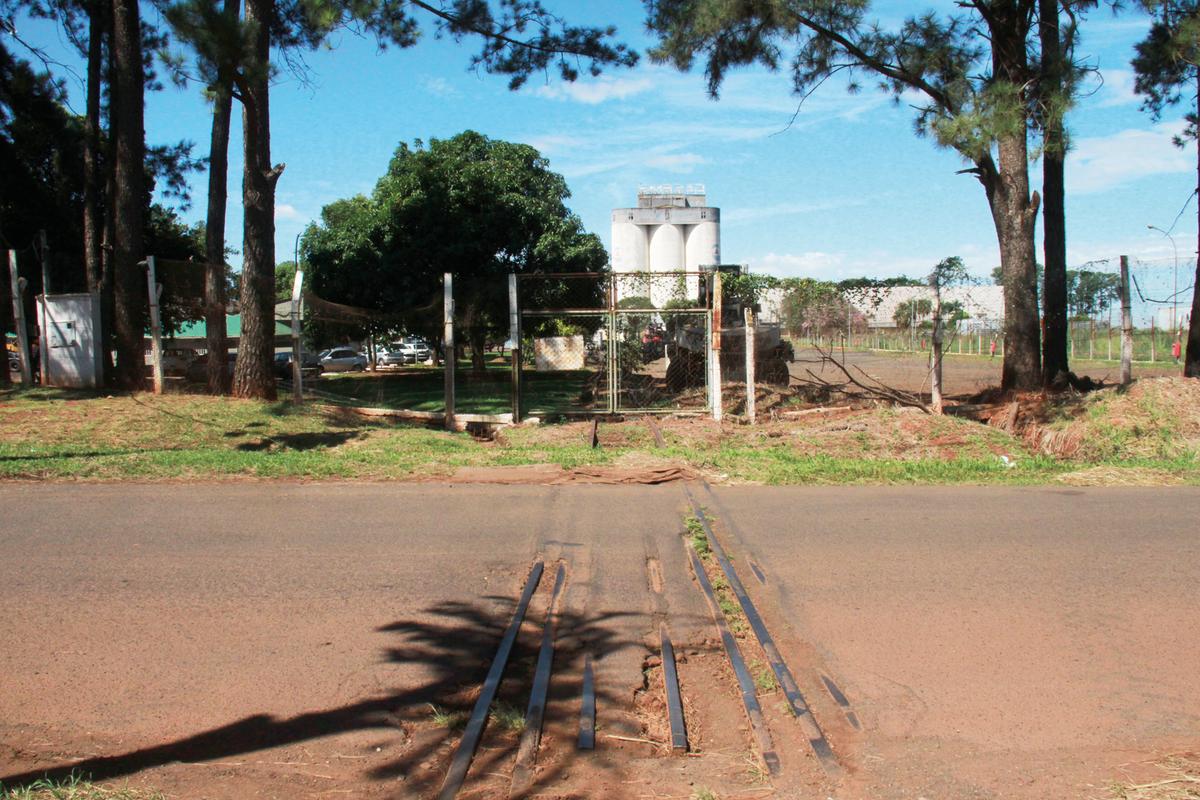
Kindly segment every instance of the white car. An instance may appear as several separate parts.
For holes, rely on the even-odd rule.
[[[348,348],[334,348],[320,360],[324,372],[343,372],[352,371],[357,372],[364,371],[367,366],[367,359],[363,354]]]

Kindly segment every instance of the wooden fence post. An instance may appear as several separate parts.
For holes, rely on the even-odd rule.
[[[1120,378],[1122,386],[1126,386],[1132,381],[1133,329],[1129,278],[1128,257],[1123,254],[1120,258],[1120,296],[1122,320],[1121,355]]]
[[[293,356],[293,366],[292,370],[293,384],[293,401],[298,404],[303,402],[302,373],[302,356],[300,322],[300,304],[303,276],[303,272],[297,264],[292,292],[291,317],[291,328]]]
[[[162,394],[163,388],[161,325],[159,302],[162,287],[156,282],[156,261],[155,256],[150,256],[146,259],[150,316],[152,355],[152,369],[154,389],[154,394]]]
[[[17,252],[13,250],[8,250],[14,324],[16,328],[23,388],[30,388],[33,384],[31,359],[27,327],[24,312],[23,295],[26,282],[19,275],[17,256]],[[8,370],[7,359],[4,368]]]
[[[508,277],[509,311],[509,337],[512,344],[511,352],[512,366],[512,415],[514,424],[519,423],[521,419],[520,379],[522,362],[520,320],[518,288],[518,281],[516,273],[510,273]]]

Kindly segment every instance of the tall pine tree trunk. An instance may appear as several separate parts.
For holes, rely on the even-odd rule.
[[[83,225],[85,270],[88,291],[98,295],[101,291],[102,269],[101,245],[103,234],[103,221],[100,209],[100,189],[101,179],[99,167],[100,133],[100,111],[102,74],[103,0],[97,0],[89,5],[89,31],[87,69],[87,83],[83,164],[83,198],[84,210]]]
[[[244,156],[243,194],[244,217],[243,266],[240,297],[241,313],[241,333],[232,392],[239,397],[274,399],[276,394],[273,372],[274,304],[274,206],[275,186],[284,166],[272,167],[270,154],[269,76],[271,0],[247,0],[245,18],[249,22],[257,24],[244,87],[242,87]]]
[[[1064,166],[1066,145],[1064,116],[1066,103],[1066,74],[1061,37],[1058,0],[1039,0],[1039,28],[1042,52],[1041,99],[1045,116],[1043,164],[1044,281],[1043,306],[1044,321],[1043,368],[1044,383],[1049,385],[1059,374],[1069,372],[1068,333]]]
[[[997,160],[993,165],[990,155],[981,159],[980,170],[991,209],[1000,251],[1005,303],[1004,358],[1002,369],[1002,391],[1034,390],[1041,386],[1041,340],[1037,300],[1035,229],[1038,209],[1038,195],[1030,196],[1027,137],[1028,127],[1026,106],[1029,81],[1027,41],[1031,19],[1023,2],[993,3],[987,22],[991,36],[993,78],[997,88],[1009,87],[1013,94],[1011,99],[998,92],[994,102],[1010,102],[1014,107],[998,109],[998,128],[995,132]]]
[[[227,368],[228,348],[226,327],[225,252],[225,221],[227,205],[228,153],[232,105],[232,83],[231,66],[227,65],[220,71],[215,91],[210,150],[206,234],[205,309],[208,361],[207,389],[212,394],[227,394],[231,387]],[[240,5],[239,0],[225,0],[223,13],[236,19]]]
[[[142,305],[145,301],[141,288],[143,271],[139,263],[143,257],[144,211],[146,203],[144,125],[144,72],[138,0],[113,0],[112,51],[114,78],[112,87],[114,160],[114,191],[110,205],[113,222],[112,260],[115,302],[114,329],[118,356],[117,383],[121,388],[134,389],[140,387],[145,367]]]
[[[1184,373],[1186,377],[1200,378],[1200,212],[1198,212],[1198,243],[1195,279],[1189,329],[1184,360]],[[1198,187],[1196,191],[1200,192],[1200,137],[1197,137],[1197,177]],[[1200,71],[1197,71],[1197,92],[1200,99]]]

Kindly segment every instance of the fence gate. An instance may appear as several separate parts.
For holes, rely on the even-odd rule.
[[[668,273],[581,273],[518,275],[519,359],[513,359],[520,414],[586,415],[649,412],[708,411],[712,316],[706,299],[709,295],[707,275],[699,273],[674,272]]]

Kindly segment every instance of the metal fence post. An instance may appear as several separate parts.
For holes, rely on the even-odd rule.
[[[155,256],[150,256],[146,259],[150,316],[152,353],[152,369],[155,394],[162,394],[163,390],[162,349],[159,301],[162,288],[156,281],[156,261]]]
[[[451,431],[455,429],[455,377],[456,359],[454,329],[454,313],[453,280],[451,273],[444,273],[444,330],[443,334],[445,411],[444,418],[445,428]]]
[[[16,328],[20,360],[22,380],[24,388],[32,387],[32,368],[28,334],[24,312],[23,294],[26,282],[19,275],[17,256],[17,252],[13,250],[8,250],[14,324]],[[4,368],[8,370],[7,361]]]
[[[294,277],[291,308],[290,312],[293,356],[292,374],[293,378],[293,402],[298,403],[303,403],[302,372],[300,330],[300,301],[303,276],[303,271],[297,266]]]
[[[1129,277],[1128,257],[1123,254],[1120,258],[1120,295],[1122,322],[1121,353],[1121,362],[1120,373],[1122,386],[1126,386],[1132,381],[1133,331]]]
[[[722,406],[723,400],[722,393],[720,354],[721,350],[722,302],[722,293],[721,272],[714,270],[713,274],[713,291],[712,295],[713,309],[712,313],[711,376],[712,418],[717,421],[721,421],[723,416]]]
[[[519,423],[521,419],[520,377],[522,362],[520,320],[518,289],[518,281],[516,273],[510,273],[508,277],[509,311],[509,337],[512,344],[511,352],[512,364],[512,413],[513,423]]]
[[[744,310],[745,324],[745,361],[746,383],[746,415],[749,422],[753,424],[756,418],[755,351],[755,328],[754,311],[747,306]]]

